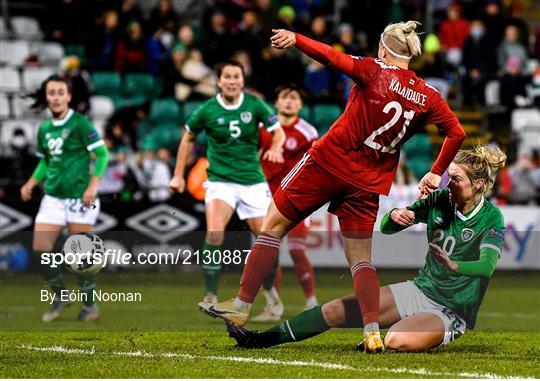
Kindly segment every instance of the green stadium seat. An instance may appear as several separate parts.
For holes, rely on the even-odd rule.
[[[186,121],[189,117],[203,102],[204,101],[186,101],[183,105],[183,113],[184,121]]]
[[[156,126],[153,130],[151,134],[155,140],[158,148],[166,148],[171,150],[174,149],[179,142],[181,138],[182,134],[182,130],[178,124],[174,123],[164,123]]]
[[[158,123],[163,123],[167,122],[179,124],[181,120],[181,110],[177,101],[173,98],[165,98],[163,99],[157,99],[153,100],[151,105],[150,112],[150,118],[153,122]]]
[[[94,94],[108,96],[112,98],[118,97],[120,94],[121,83],[121,79],[119,74],[115,72],[93,72],[91,76]]]
[[[333,104],[318,104],[313,106],[311,116],[311,121],[319,132],[320,136],[324,135],[329,129],[332,124],[339,118],[342,113],[342,109],[338,106]]]
[[[65,56],[77,56],[83,66],[86,62],[86,50],[84,45],[82,44],[70,44],[65,47]]]
[[[410,138],[404,145],[402,149],[406,156],[406,164],[413,173],[417,180],[420,180],[426,173],[430,171],[433,162],[432,153],[432,146],[428,134],[422,133],[417,133]]]
[[[114,96],[116,97],[112,97],[116,109],[118,109],[135,106],[141,105],[147,101],[147,97],[143,96],[128,97],[118,96]]]
[[[139,97],[144,97],[148,99],[152,98],[157,95],[155,79],[152,75],[143,73],[132,73],[124,75],[123,84],[122,93],[124,97],[131,98]]]
[[[311,123],[312,121],[312,111],[310,106],[308,105],[304,105],[300,111],[300,113],[299,114],[301,118]]]
[[[143,141],[146,136],[151,135],[151,134],[153,127],[148,117],[145,119],[141,120],[138,125],[136,131],[136,133],[138,140]]]

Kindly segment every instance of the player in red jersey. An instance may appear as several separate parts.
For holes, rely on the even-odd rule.
[[[303,91],[294,84],[280,85],[276,90],[276,98],[275,105],[279,122],[285,132],[286,138],[283,148],[284,163],[274,163],[267,161],[261,161],[261,165],[273,195],[277,191],[282,180],[309,149],[318,138],[318,132],[313,126],[298,116],[303,106]],[[318,303],[315,293],[315,280],[313,268],[305,252],[305,242],[309,227],[309,217],[295,226],[287,235],[289,252],[293,260],[295,273],[304,293],[306,310],[315,307]],[[263,312],[250,320],[255,321],[278,321],[283,313],[284,308],[278,293],[281,271],[276,260],[273,270],[266,277],[263,282],[262,292],[266,300],[266,306]],[[265,130],[261,129],[260,134],[260,148],[265,152],[271,144],[272,135]]]
[[[261,231],[252,249],[243,272],[238,297],[218,304],[199,304],[202,311],[214,317],[219,317],[239,326],[246,324],[252,303],[264,278],[272,266],[278,254],[280,239],[298,222],[329,201],[329,211],[338,217],[346,256],[351,270],[354,288],[363,317],[365,352],[381,352],[385,348],[379,332],[379,280],[371,261],[371,237],[378,210],[379,194],[388,194],[397,168],[400,146],[425,124],[435,124],[445,137],[441,150],[429,173],[419,183],[419,197],[427,195],[439,187],[441,176],[453,159],[465,138],[465,132],[454,114],[437,91],[415,75],[408,67],[411,57],[421,54],[421,45],[415,30],[418,23],[413,21],[388,25],[382,32],[379,44],[378,59],[349,56],[302,35],[281,29],[274,31],[271,41],[274,48],[285,49],[294,46],[309,56],[350,76],[354,82],[345,110],[326,135],[316,143],[283,180],[270,206]]]

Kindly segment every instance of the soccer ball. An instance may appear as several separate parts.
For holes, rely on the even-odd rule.
[[[95,275],[102,270],[105,259],[105,248],[102,239],[94,233],[83,232],[72,235],[66,239],[62,251],[65,265],[67,269],[75,274],[85,276]]]

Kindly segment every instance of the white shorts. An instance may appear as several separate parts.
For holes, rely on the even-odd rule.
[[[462,335],[465,331],[466,327],[466,323],[458,314],[428,298],[411,280],[403,282],[389,285],[391,291],[399,314],[401,319],[423,312],[435,314],[443,321],[445,332],[443,342],[438,346],[443,346]]]
[[[95,225],[100,209],[100,202],[97,198],[91,207],[87,207],[82,203],[81,199],[65,199],[59,198],[49,195],[44,195],[41,201],[39,210],[35,220],[36,223],[41,223],[65,226],[70,223]]]
[[[203,186],[206,190],[205,201],[207,203],[212,200],[217,199],[222,200],[236,210],[238,217],[242,220],[266,216],[272,197],[267,183],[265,182],[252,185],[245,185],[227,182],[222,182],[206,181]]]

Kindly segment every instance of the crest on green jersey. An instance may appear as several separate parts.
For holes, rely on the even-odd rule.
[[[243,122],[247,124],[247,123],[251,122],[252,118],[252,113],[248,111],[244,112],[243,111],[240,115],[240,117],[242,121]]]
[[[70,134],[70,129],[66,128],[67,129],[63,129],[62,132],[62,136],[64,139],[68,139],[67,138]]]
[[[464,242],[468,241],[473,237],[474,233],[473,229],[465,228],[463,230],[462,228],[461,237]]]

